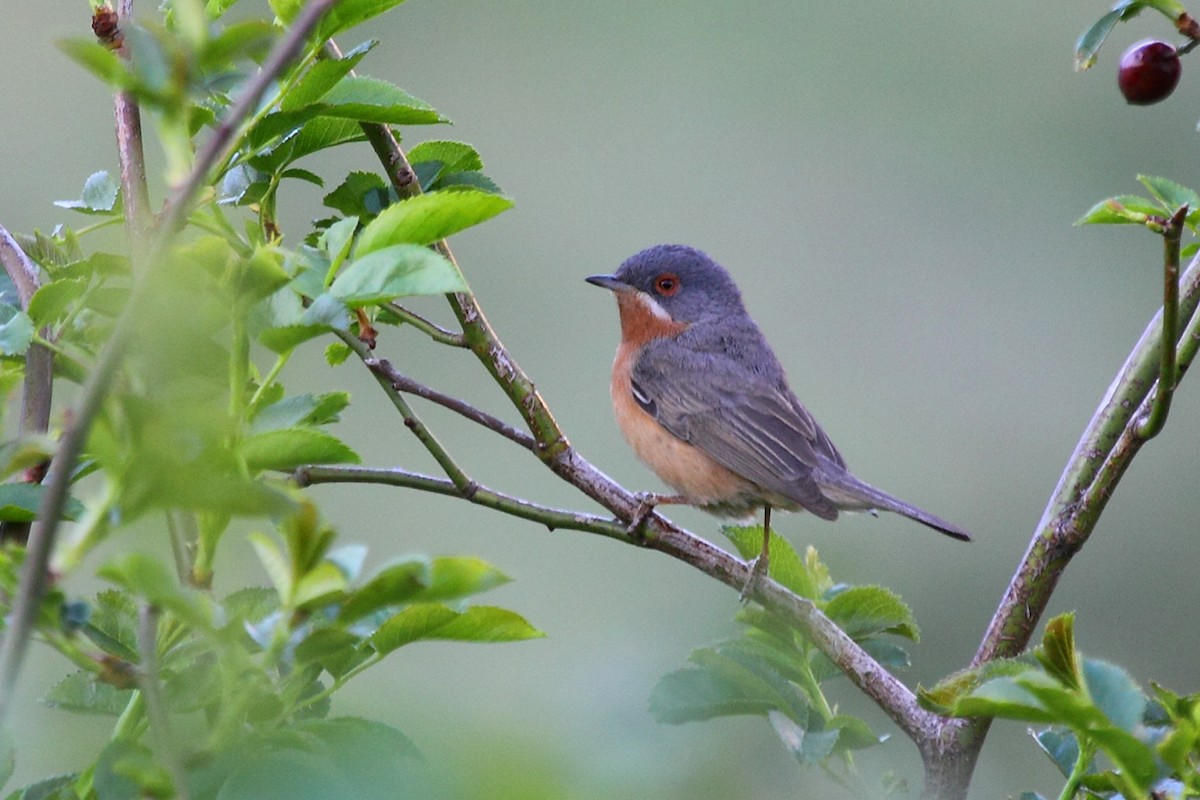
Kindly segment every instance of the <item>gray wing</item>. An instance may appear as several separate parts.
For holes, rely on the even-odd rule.
[[[759,334],[748,349],[744,339],[737,350],[719,347],[700,349],[676,340],[657,340],[647,346],[634,366],[632,377],[635,400],[673,435],[697,447],[730,470],[769,491],[786,497],[823,519],[836,519],[838,511],[834,503],[822,492],[812,473],[846,467],[839,453],[815,421],[790,392],[775,358]],[[756,365],[756,370],[746,366],[746,362]]]

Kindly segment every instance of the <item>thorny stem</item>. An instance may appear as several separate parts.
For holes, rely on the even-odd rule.
[[[69,422],[62,435],[48,475],[44,492],[29,539],[18,590],[0,648],[0,727],[4,726],[19,672],[48,579],[46,569],[68,493],[71,475],[94,419],[116,374],[126,346],[138,322],[135,315],[146,289],[145,270],[135,268],[135,275],[139,275],[107,342],[98,355]],[[336,0],[311,0],[297,17],[288,33],[271,51],[260,70],[235,103],[199,154],[187,179],[171,195],[155,231],[141,256],[149,267],[165,252],[168,242],[186,220],[193,201],[215,162],[233,145],[232,138],[244,118],[254,110],[267,88],[295,57],[316,25]]]
[[[146,243],[146,233],[150,230],[152,219],[146,174],[140,107],[133,92],[119,91],[114,96],[114,110],[120,178],[127,240],[132,251]],[[120,0],[117,12],[119,25],[124,26],[132,21],[134,0]],[[128,40],[123,37],[118,53],[122,60],[128,61],[130,57]],[[145,267],[142,259],[135,256],[133,262]]]

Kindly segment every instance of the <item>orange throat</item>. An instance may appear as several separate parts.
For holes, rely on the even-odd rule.
[[[639,347],[654,339],[675,336],[687,328],[687,324],[675,321],[650,296],[638,291],[622,291],[616,293],[621,327],[622,344]]]

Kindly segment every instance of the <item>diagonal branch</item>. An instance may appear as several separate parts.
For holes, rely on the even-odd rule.
[[[656,537],[650,542],[628,531],[626,524],[585,513],[550,508],[476,484],[466,493],[450,481],[403,470],[311,465],[296,470],[293,477],[300,487],[329,483],[366,483],[391,485],[465,499],[471,503],[542,524],[551,530],[564,529],[595,533],[627,544],[654,548],[740,591],[750,582],[751,567],[730,554],[666,520],[656,517],[646,525],[656,527]],[[772,580],[763,579],[755,584],[754,598],[799,629],[865,693],[874,700],[903,731],[919,745],[935,737],[943,718],[920,708],[913,693],[867,653],[815,605]],[[629,497],[631,509],[637,502],[579,456],[572,457],[578,476],[589,475],[602,486]]]

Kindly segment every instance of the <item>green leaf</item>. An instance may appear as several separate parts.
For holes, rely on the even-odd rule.
[[[1141,10],[1143,3],[1136,0],[1121,0],[1080,36],[1076,43],[1075,54],[1075,69],[1079,71],[1086,70],[1095,64],[1096,53],[1118,22],[1131,18]]]
[[[360,24],[400,4],[404,0],[341,0],[326,13],[318,27],[317,40],[329,39],[342,32]]]
[[[292,604],[298,608],[313,607],[333,602],[344,593],[347,586],[346,577],[336,565],[328,561],[322,561],[304,573],[295,586]]]
[[[211,601],[203,593],[180,586],[174,573],[157,559],[145,553],[130,552],[111,559],[97,570],[98,576],[148,600],[152,604],[171,611],[190,624],[203,630],[211,629],[213,625]]]
[[[1098,659],[1084,659],[1082,673],[1088,693],[1095,704],[1116,727],[1132,733],[1142,722],[1148,701],[1145,695],[1125,670],[1118,666]]]
[[[340,365],[346,361],[353,351],[343,342],[333,342],[326,347],[325,352],[325,359],[327,364],[332,367]]]
[[[650,694],[649,711],[656,721],[673,724],[713,719],[722,716],[745,715],[764,715],[774,708],[777,698],[774,691],[760,681],[740,680],[699,668],[686,668],[663,675]]]
[[[341,628],[320,628],[310,633],[295,649],[295,666],[302,667],[316,663],[336,678],[344,675],[354,661],[361,662],[360,637]]]
[[[369,41],[336,59],[324,59],[313,64],[282,99],[280,103],[280,110],[286,112],[300,110],[323,99],[328,92],[353,69],[378,42]]]
[[[98,594],[92,606],[92,612],[88,623],[81,631],[103,651],[122,660],[133,662],[137,661],[137,611],[135,599],[128,593],[116,590],[106,590]]]
[[[57,320],[69,305],[80,297],[88,287],[88,281],[81,279],[58,279],[42,285],[31,298],[27,312],[36,327],[43,327]]]
[[[44,484],[18,483],[0,484],[0,521],[27,523],[34,521],[42,499],[47,490]],[[62,509],[62,519],[75,520],[84,513],[84,505],[74,498],[68,498]]]
[[[1138,175],[1138,180],[1161,202],[1168,213],[1173,213],[1182,206],[1186,205],[1191,209],[1200,208],[1200,196],[1193,190],[1166,178],[1143,175]]]
[[[340,212],[347,217],[355,216],[365,219],[373,218],[391,203],[389,185],[378,174],[356,171],[348,174],[344,182],[322,199],[324,205]]]
[[[1068,729],[1060,726],[1056,726],[1040,731],[1029,730],[1038,746],[1052,761],[1064,777],[1068,777],[1073,771],[1079,756],[1079,744],[1075,734]],[[1094,762],[1088,771],[1094,771]]]
[[[825,722],[825,730],[836,730],[838,734],[836,750],[840,751],[857,750],[873,747],[886,741],[888,737],[875,734],[864,720],[849,715],[839,714],[834,716]]]
[[[343,621],[355,621],[377,610],[409,601],[430,584],[432,576],[432,564],[425,558],[411,558],[385,567],[351,595],[342,606],[338,617]]]
[[[279,252],[273,248],[259,246],[249,258],[236,259],[232,265],[232,285],[238,299],[246,303],[255,302],[269,296],[291,281],[291,277],[282,267],[282,258]]]
[[[428,140],[412,147],[408,154],[410,163],[433,161],[440,162],[446,171],[476,171],[483,169],[483,163],[479,154],[471,145],[462,142],[446,140]]]
[[[268,115],[252,133],[252,137],[256,132],[261,137],[273,137],[284,136],[285,140],[268,153],[253,159],[249,162],[254,168],[270,173],[280,172],[288,165],[308,155],[343,144],[365,141],[365,135],[356,120],[324,116],[303,120],[290,115],[278,131],[267,126],[273,121],[277,121],[276,115]],[[294,135],[290,135],[293,130],[297,131]]]
[[[259,532],[253,532],[248,537],[278,594],[285,602],[290,603],[293,586],[293,576],[290,562],[273,539]]]
[[[69,773],[54,776],[41,780],[14,791],[7,796],[4,800],[78,800],[78,794],[74,791],[73,786],[80,776],[76,773]]]
[[[115,52],[93,40],[75,39],[58,41],[58,46],[66,55],[107,84],[115,88],[129,88],[133,82],[124,64]]]
[[[1079,657],[1075,647],[1073,631],[1074,613],[1064,613],[1050,620],[1046,625],[1042,646],[1035,651],[1035,656],[1050,675],[1071,689],[1079,689],[1082,685]]]
[[[1132,779],[1139,790],[1138,796],[1146,796],[1155,776],[1157,768],[1154,750],[1126,731],[1113,727],[1100,727],[1088,731],[1088,735],[1099,744],[1104,753],[1116,764],[1127,779]]]
[[[255,415],[251,427],[252,434],[295,427],[330,424],[339,420],[339,414],[350,403],[350,395],[346,392],[331,392],[318,395],[306,394],[285,398],[263,408]]]
[[[29,316],[15,307],[5,303],[0,303],[0,355],[11,356],[19,356],[25,353],[32,341],[35,333],[35,325]]]
[[[1049,712],[1027,686],[1012,677],[999,677],[983,683],[968,695],[959,699],[954,708],[955,716],[973,716],[996,717],[1029,721],[1037,723],[1055,723],[1061,720]],[[1029,673],[1033,677],[1041,673]],[[1047,681],[1054,680],[1042,675]]]
[[[55,201],[55,206],[90,214],[113,214],[120,213],[120,185],[107,171],[98,171],[89,176],[85,182],[81,196],[78,200],[66,201]]]
[[[408,198],[390,206],[382,212],[361,232],[355,255],[359,257],[392,245],[407,244],[427,245],[491,218],[512,207],[514,202],[505,197],[472,189],[438,191]]]
[[[242,59],[258,60],[268,52],[277,32],[276,27],[264,20],[245,20],[225,26],[215,37],[208,40],[200,50],[199,57],[201,69],[205,71],[215,71],[227,68],[230,63]],[[212,0],[208,6],[212,9]]]
[[[911,611],[898,595],[881,586],[855,586],[840,592],[825,607],[825,613],[854,639],[868,637],[881,633],[891,633],[915,641],[919,641],[919,632]]]
[[[791,544],[783,537],[772,531],[770,542],[770,553],[769,574],[771,578],[803,597],[814,601],[819,600],[821,594],[803,562]],[[742,558],[747,560],[755,558],[761,553],[763,528],[760,524],[752,526],[722,526],[721,531],[732,542]]]
[[[132,689],[119,689],[110,684],[97,681],[93,673],[81,671],[77,671],[55,684],[42,698],[42,702],[49,706],[79,713],[118,716],[124,712],[132,695]]]
[[[818,764],[832,753],[839,736],[839,730],[806,730],[781,712],[773,710],[766,714],[778,736],[786,748],[801,764],[808,765]]]
[[[355,308],[385,302],[400,296],[441,294],[467,291],[467,286],[456,266],[442,255],[422,246],[411,244],[398,244],[361,255],[344,269],[330,286],[329,293],[351,308]]]
[[[1101,201],[1073,223],[1074,225],[1101,224],[1144,224],[1148,215],[1162,215],[1162,209],[1151,201],[1134,195],[1123,195]]]
[[[461,613],[452,610],[443,605],[430,603],[410,606],[387,620],[368,640],[377,653],[385,655],[400,647],[415,641],[432,639],[482,642],[503,642],[543,637],[544,633],[533,627],[522,617],[514,612],[496,607],[474,606]]]
[[[318,249],[328,256],[330,263],[330,271],[338,269],[349,253],[359,221],[357,217],[351,216],[338,221],[325,230],[317,240]]]
[[[288,471],[305,464],[361,463],[359,457],[349,446],[330,434],[310,428],[299,427],[268,431],[249,436],[241,442],[239,450],[249,469],[256,471],[273,470]]]
[[[439,557],[434,559],[430,579],[426,587],[422,589],[419,596],[422,601],[457,599],[480,593],[510,582],[511,578],[482,559],[471,557]]]

